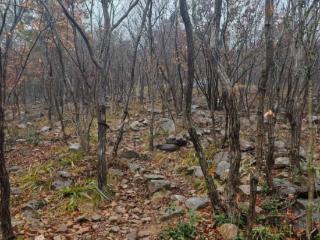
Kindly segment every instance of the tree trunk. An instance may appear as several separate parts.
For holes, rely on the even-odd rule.
[[[104,191],[106,190],[107,178],[107,172],[106,159],[105,161],[106,153],[105,155],[106,149],[106,132],[108,127],[106,123],[106,109],[105,105],[99,105],[97,114],[98,114],[97,118],[98,122],[98,159],[97,164],[98,186],[100,190]]]
[[[13,231],[11,223],[10,204],[10,189],[9,176],[6,167],[4,152],[5,135],[4,132],[4,123],[5,119],[4,114],[4,110],[2,106],[2,102],[1,100],[0,111],[0,184],[1,194],[0,211],[1,221],[2,235],[5,240],[11,239],[15,238],[14,237]],[[0,98],[2,98],[1,95]]]
[[[228,183],[228,194],[227,192],[228,200],[228,214],[231,219],[235,219],[238,215],[236,200],[236,196],[237,190],[240,180],[240,173],[239,173],[241,158],[241,154],[239,137],[240,129],[240,122],[237,107],[237,103],[234,95],[232,94],[226,98],[228,98],[227,103],[229,107],[229,125],[230,129],[229,138],[230,142],[231,160]]]
[[[188,67],[187,84],[185,98],[185,103],[186,122],[188,129],[189,134],[192,141],[204,176],[208,190],[208,194],[212,204],[213,208],[218,211],[225,211],[226,209],[224,205],[220,199],[219,194],[216,187],[212,177],[208,174],[208,164],[198,137],[196,131],[192,125],[191,113],[192,95],[194,76],[194,52],[193,33],[192,26],[188,12],[186,0],[180,0],[180,13],[184,22],[187,40],[187,63]]]

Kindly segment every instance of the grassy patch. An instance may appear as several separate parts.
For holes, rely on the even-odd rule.
[[[70,166],[74,167],[75,163],[80,160],[83,159],[84,155],[82,152],[78,151],[69,151],[67,154],[60,159],[60,163],[64,166]]]
[[[20,180],[23,189],[24,188],[29,188],[33,189],[37,188],[41,190],[43,188],[47,188],[49,189],[51,185],[53,177],[52,173],[54,168],[54,166],[53,162],[48,162],[50,163],[42,163],[41,165],[31,168],[27,173],[27,174],[22,176]]]
[[[220,226],[227,223],[231,223],[241,227],[245,226],[245,222],[241,216],[239,218],[235,219],[230,219],[227,215],[223,214],[218,214],[214,216],[216,226]]]
[[[266,227],[262,226],[258,226],[252,230],[252,238],[256,240],[283,240],[286,238],[285,233],[275,233],[270,229]]]
[[[194,239],[197,235],[196,226],[197,218],[197,217],[193,212],[189,214],[190,218],[188,222],[184,222],[180,223],[177,225],[164,230],[159,234],[158,239],[161,240],[189,240]]]
[[[70,211],[74,211],[79,209],[79,205],[82,203],[90,201],[94,206],[98,206],[99,203],[104,199],[109,198],[109,193],[106,194],[101,192],[97,187],[95,183],[91,182],[83,185],[75,185],[64,188],[59,191],[59,195],[61,199],[65,199],[67,201],[64,201],[63,206],[65,210]]]

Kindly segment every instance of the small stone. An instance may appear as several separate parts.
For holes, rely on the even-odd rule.
[[[146,218],[142,218],[141,221],[144,222],[150,222],[151,220],[151,218],[149,217],[144,217]]]
[[[41,128],[40,131],[42,132],[46,132],[52,129],[48,126],[45,126]]]
[[[70,178],[71,176],[71,174],[69,172],[65,171],[59,171],[57,172],[60,177],[65,178]]]
[[[239,188],[245,195],[249,196],[250,194],[250,185],[240,185]],[[261,187],[257,186],[257,192],[260,192],[261,191]]]
[[[71,143],[69,146],[69,150],[78,151],[82,148],[81,147],[80,143]]]
[[[254,150],[255,147],[254,146],[252,143],[244,139],[240,139],[240,143],[241,151],[245,152]]]
[[[42,235],[38,235],[40,236],[37,236],[33,239],[36,240],[45,240],[45,237]]]
[[[126,209],[124,207],[118,206],[116,208],[116,212],[119,214],[125,214],[126,213]]]
[[[91,220],[94,222],[100,221],[102,218],[102,216],[98,214],[94,214],[91,216]]]
[[[138,159],[140,157],[139,153],[136,152],[132,150],[124,150],[120,155],[120,157],[128,159]]]
[[[116,226],[112,226],[111,229],[112,232],[116,233],[120,231],[120,227]]]
[[[82,215],[78,217],[74,220],[78,223],[82,223],[87,222],[89,221],[87,217],[84,215]]]
[[[109,220],[112,224],[113,223],[117,222],[117,223],[121,222],[121,217],[118,215],[114,215],[110,217]]]
[[[161,124],[160,125],[160,131],[164,131],[163,132],[171,134],[175,132],[176,130],[175,125],[173,121],[173,120],[167,118],[164,118],[160,119]]]
[[[230,163],[225,161],[221,161],[223,162],[219,162],[217,166],[216,172],[217,176],[221,179],[225,179],[227,176],[229,172],[230,167]]]
[[[119,170],[120,169],[110,168],[108,171],[108,173],[114,176],[122,177],[124,175],[123,171]]]
[[[26,129],[27,127],[27,125],[23,123],[19,124],[16,126],[20,129]]]
[[[229,223],[221,225],[218,229],[219,233],[220,233],[224,240],[231,240],[235,239],[238,235],[238,232],[239,230],[237,226],[233,224],[232,224]]]
[[[171,187],[171,182],[167,180],[152,180],[148,182],[148,188],[150,193],[152,194],[163,189],[169,190]]]
[[[184,196],[180,195],[172,195],[171,198],[172,200],[180,202],[185,202],[186,198]]]
[[[180,147],[178,145],[172,144],[160,144],[156,145],[156,148],[162,151],[171,152],[173,152],[179,150]]]
[[[210,202],[209,198],[205,197],[193,197],[188,199],[187,199],[185,203],[186,207],[190,209],[196,210],[204,208],[208,206]]]
[[[38,210],[45,206],[46,204],[46,202],[42,200],[31,200],[22,207],[22,210]]]
[[[287,157],[279,157],[275,159],[275,168],[286,168],[284,167],[290,166],[290,159]]]
[[[138,239],[138,234],[136,230],[135,230],[131,231],[131,232],[127,234],[126,239],[127,240],[134,240]]]
[[[59,190],[70,186],[71,184],[71,180],[67,180],[65,181],[61,180],[57,180],[52,183],[52,188],[55,190]]]
[[[133,131],[139,131],[146,125],[142,122],[138,121],[135,121],[130,124],[130,129]]]
[[[141,230],[143,231],[139,231],[138,234],[138,238],[142,238],[150,236],[151,232],[150,234],[150,231],[146,230]]]
[[[66,225],[59,225],[56,230],[58,231],[56,232],[64,233],[68,231],[68,229]]]
[[[164,180],[166,177],[162,175],[150,174],[145,174],[144,177],[148,180]]]
[[[229,162],[231,157],[229,153],[230,152],[223,151],[218,153],[214,156],[214,157],[213,161],[216,165],[221,162],[223,161],[228,162]]]
[[[176,207],[172,209],[166,209],[166,210],[163,214],[163,215],[160,219],[160,220],[165,221],[169,220],[176,217],[182,216],[184,213],[183,209],[178,207]]]
[[[200,166],[193,166],[189,168],[188,167],[188,171],[187,169],[188,173],[189,173],[195,176],[196,177],[200,178],[204,177],[202,170]]]

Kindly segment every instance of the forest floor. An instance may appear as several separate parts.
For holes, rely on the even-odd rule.
[[[62,140],[59,124],[54,124],[54,129],[49,129],[46,117],[39,116],[31,119],[30,115],[38,114],[41,109],[36,107],[21,121],[10,121],[8,125],[6,149],[8,169],[10,176],[12,197],[11,204],[14,229],[19,239],[130,239],[192,239],[224,239],[238,234],[240,240],[245,224],[245,217],[248,206],[249,176],[254,167],[255,118],[241,117],[241,146],[242,150],[241,185],[237,200],[242,213],[240,219],[235,222],[222,215],[214,215],[206,195],[205,184],[191,142],[173,152],[162,151],[157,149],[152,152],[148,151],[149,113],[145,108],[132,104],[129,123],[119,150],[119,156],[111,161],[111,150],[121,118],[121,112],[108,115],[108,123],[111,129],[108,133],[108,152],[107,159],[109,167],[108,182],[112,194],[105,196],[95,188],[95,175],[97,134],[93,130],[91,140],[91,148],[88,154],[76,149],[77,140],[69,118],[67,125],[67,131],[71,136],[66,145]],[[289,126],[285,123],[278,123],[277,128],[276,157],[276,168],[274,172],[274,183],[278,191],[276,195],[268,195],[264,181],[260,181],[257,211],[257,223],[254,230],[255,239],[300,239],[304,229],[306,200],[306,176],[301,176],[297,181],[291,174],[288,160]],[[217,112],[217,137],[213,140],[210,130],[211,123],[209,112],[199,105],[193,105],[193,117],[203,144],[207,158],[210,164],[210,173],[214,175],[222,198],[226,192],[225,185],[229,165],[229,156],[228,147],[220,148],[216,143],[223,139],[224,117],[223,112]],[[185,138],[187,132],[182,127],[181,118],[176,122],[174,130],[170,121],[164,120],[162,114],[156,114],[156,144],[164,144],[167,137]],[[319,156],[319,136],[316,140],[315,156]],[[319,209],[315,209],[314,216],[316,220],[320,220]],[[306,147],[300,151],[302,160],[306,157]],[[302,146],[308,135],[304,126]],[[168,132],[160,131],[161,126],[167,128]],[[316,193],[320,188],[317,180]],[[96,128],[95,122],[91,129]]]

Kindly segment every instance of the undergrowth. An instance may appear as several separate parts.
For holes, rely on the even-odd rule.
[[[198,219],[194,212],[190,212],[189,215],[189,221],[185,222],[182,222],[175,226],[164,230],[159,234],[158,239],[161,240],[190,240],[195,239],[196,235],[197,237],[196,224]]]

